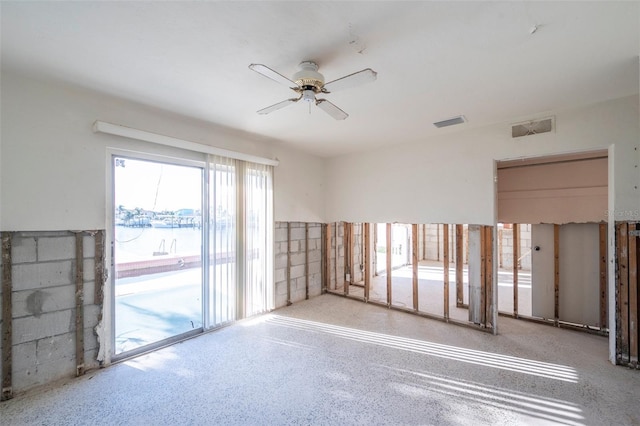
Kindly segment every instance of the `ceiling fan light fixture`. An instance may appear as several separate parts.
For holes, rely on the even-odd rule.
[[[297,94],[297,98],[290,98],[257,111],[258,114],[265,115],[298,102],[302,100],[309,105],[309,112],[311,112],[311,105],[314,104],[333,118],[337,120],[345,120],[349,115],[341,109],[326,99],[317,99],[316,95],[321,94],[325,95],[337,90],[340,90],[376,80],[377,73],[369,68],[350,74],[329,82],[325,84],[324,76],[318,72],[318,65],[311,61],[305,61],[299,64],[300,70],[290,79],[268,67],[262,64],[249,64],[250,69],[274,81],[287,86]]]
[[[315,93],[313,90],[305,90],[302,92],[302,96],[301,100],[305,102],[311,103],[315,103],[316,102]]]
[[[325,82],[323,75],[317,71],[319,66],[315,63],[310,61],[306,61],[299,64],[300,71],[294,74],[293,81],[299,86],[304,89],[308,88],[316,93],[320,92]]]

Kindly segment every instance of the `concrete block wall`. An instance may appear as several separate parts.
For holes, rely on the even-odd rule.
[[[421,252],[421,259],[436,261],[443,261],[444,253],[444,228],[442,224],[425,224],[419,226],[419,241]],[[455,224],[449,224],[449,259],[450,263],[455,263],[455,245],[456,231]],[[426,228],[426,244],[423,243],[422,234],[422,227]],[[467,252],[466,247],[463,253],[464,262],[467,263]],[[467,238],[467,231],[465,226],[464,236]],[[426,248],[426,254],[424,249],[424,247]]]
[[[290,285],[290,302],[294,303],[305,299],[307,276],[304,271],[308,271],[309,297],[320,295],[322,290],[322,227],[321,223],[285,222],[276,222],[274,237],[275,268],[275,307],[279,308],[287,305],[288,296],[287,277],[289,275]],[[306,232],[305,225],[308,225],[308,253],[307,255]],[[287,226],[290,226],[290,241],[289,243]],[[305,266],[306,258],[309,264]],[[287,259],[290,255],[290,264]],[[286,272],[289,266],[289,274]]]
[[[327,283],[330,290],[344,290],[345,274],[345,267],[344,230],[344,225],[342,222],[338,222],[327,225],[331,228],[331,241],[329,249],[330,251],[330,272]]]
[[[95,236],[83,232],[83,253],[82,257],[84,297],[83,303],[84,331],[84,360],[76,361],[76,258],[76,238],[73,232],[51,232],[17,232],[11,234],[11,295],[1,294],[12,299],[12,391],[16,393],[63,378],[75,376],[77,364],[84,364],[84,370],[98,367],[97,355],[98,343],[94,329],[101,318],[102,306],[95,303]]]
[[[500,242],[498,248],[499,267],[507,269],[513,269],[513,230],[509,228],[499,229]],[[520,224],[520,249],[519,254],[520,258],[520,269],[522,270],[531,271],[531,224]]]
[[[353,223],[353,246],[352,250],[353,256],[353,277],[351,277],[351,283],[359,283],[364,281],[364,256],[363,249],[364,227],[362,223]],[[372,225],[372,230],[373,228],[375,225]]]

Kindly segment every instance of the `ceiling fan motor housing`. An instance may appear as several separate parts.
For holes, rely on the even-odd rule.
[[[299,64],[300,71],[293,75],[293,81],[304,91],[310,90],[316,93],[320,93],[325,83],[323,74],[318,72],[318,65],[315,63],[310,61],[306,61]],[[308,99],[303,97],[304,101]]]

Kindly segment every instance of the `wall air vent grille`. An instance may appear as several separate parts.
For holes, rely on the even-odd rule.
[[[462,124],[466,122],[466,118],[463,115],[451,118],[437,122],[433,123],[435,127],[440,128],[455,125]]]
[[[547,118],[518,123],[512,125],[512,138],[516,138],[521,137],[544,133],[552,132],[555,128],[554,123],[554,118],[552,117]]]

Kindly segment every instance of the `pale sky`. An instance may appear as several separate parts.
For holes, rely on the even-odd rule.
[[[115,184],[115,207],[122,205],[127,209],[133,209],[139,207],[145,210],[161,211],[166,210],[173,211],[184,208],[201,209],[201,175],[202,171],[200,168],[163,164],[146,161],[124,158],[124,167],[117,164],[114,170]]]

